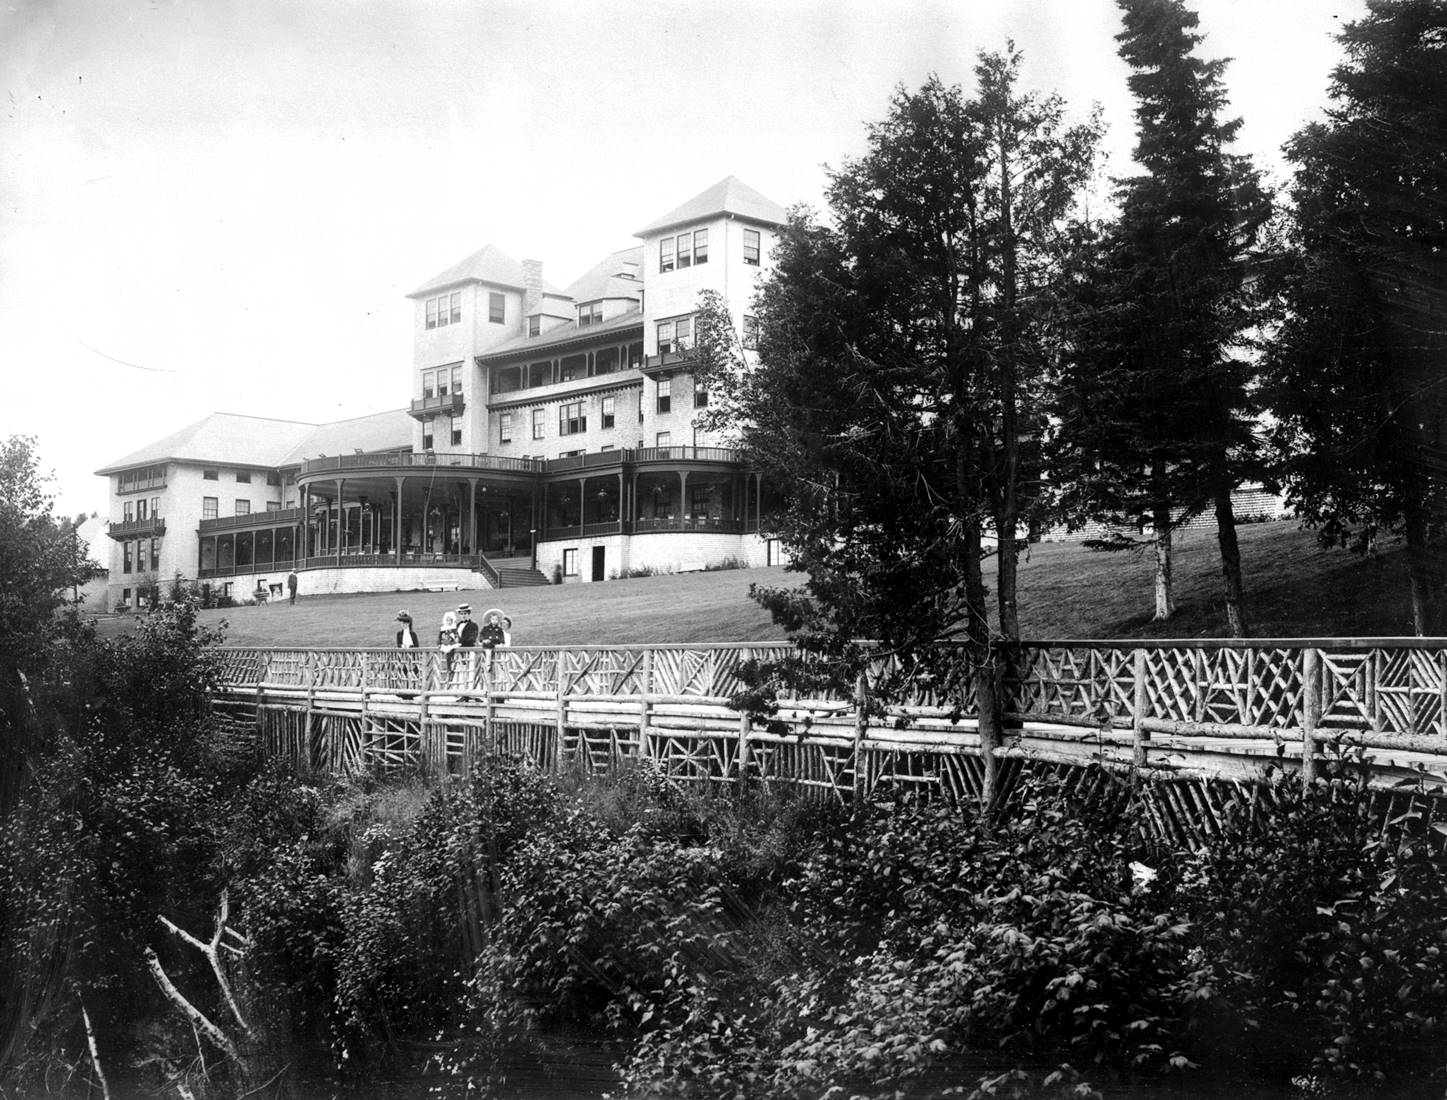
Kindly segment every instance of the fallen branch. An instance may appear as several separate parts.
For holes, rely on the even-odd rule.
[[[234,1042],[181,994],[164,971],[154,950],[148,946],[144,951],[148,967],[164,994],[175,1004],[191,1023],[229,1058],[236,1066],[244,1068],[245,1064]]]
[[[239,941],[243,947],[250,946],[250,941],[227,926],[229,914],[229,903],[228,892],[223,889],[220,898],[219,909],[215,931],[209,943],[203,942],[188,933],[162,915],[157,917],[165,927],[200,951],[208,960],[224,998],[236,1021],[248,1039],[254,1038],[254,1033],[241,1012],[221,965],[219,952],[223,948],[237,955],[243,954],[240,948],[222,942],[223,935],[228,933]]]
[[[82,998],[78,998],[92,1064],[99,1082],[104,1100],[110,1100],[110,1094],[107,1081],[102,1066],[95,1037],[94,1031]]]

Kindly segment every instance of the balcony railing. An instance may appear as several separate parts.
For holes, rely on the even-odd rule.
[[[162,537],[165,533],[165,522],[163,517],[153,515],[143,518],[110,523],[107,534],[112,538],[119,541],[143,537]]]
[[[641,518],[633,522],[633,530],[637,533],[680,532],[705,532],[734,534],[743,533],[745,529],[744,521],[730,518],[688,517]]]
[[[459,414],[465,409],[465,399],[461,392],[413,399],[410,404],[410,415],[417,419],[427,419],[442,413]]]
[[[692,364],[696,358],[693,349],[686,348],[646,357],[643,370],[647,372],[652,372],[664,370],[680,369]]]
[[[546,460],[546,472],[552,473],[610,467],[648,462],[696,461],[736,463],[742,462],[742,453],[736,449],[715,447],[671,446],[667,447],[628,448],[594,452]]]
[[[257,512],[242,515],[222,517],[201,520],[198,527],[198,534],[205,535],[290,526],[304,521],[304,512],[299,508]]]
[[[321,457],[303,461],[301,473],[303,477],[331,472],[398,472],[408,469],[458,468],[464,470],[535,474],[543,472],[545,463],[540,459],[506,457],[493,455],[446,452],[384,452]]]

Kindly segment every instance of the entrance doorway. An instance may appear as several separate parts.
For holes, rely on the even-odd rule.
[[[596,582],[605,580],[605,558],[606,550],[604,546],[593,546],[592,551],[592,563],[591,580]]]

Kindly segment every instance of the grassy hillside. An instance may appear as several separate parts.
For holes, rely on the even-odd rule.
[[[396,593],[304,598],[297,603],[202,612],[208,622],[227,620],[227,641],[240,645],[331,646],[390,646],[398,609],[409,609],[425,642],[433,640],[442,614],[467,599],[477,616],[491,606],[502,607],[513,618],[515,645],[670,643],[781,639],[785,635],[747,595],[750,584],[798,584],[798,576],[777,567],[643,578],[603,583],[465,593]],[[1178,615],[1168,624],[1152,624],[1152,562],[1148,556],[1091,552],[1069,543],[1033,546],[1019,573],[1022,632],[1032,638],[1221,636],[1224,628],[1214,531],[1190,531],[1179,536],[1177,563]],[[1403,556],[1398,550],[1367,561],[1344,551],[1319,548],[1312,534],[1285,522],[1244,527],[1240,533],[1250,622],[1255,637],[1400,635],[1411,632]],[[129,618],[102,619],[105,631],[128,629]]]

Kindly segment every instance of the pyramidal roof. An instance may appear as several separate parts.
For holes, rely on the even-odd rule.
[[[565,293],[579,304],[603,298],[638,298],[643,290],[643,283],[640,275],[643,259],[643,246],[639,245],[615,252],[606,257],[568,287]]]
[[[641,237],[681,224],[702,220],[721,214],[727,214],[770,225],[785,225],[788,215],[780,205],[731,175],[639,230],[633,235]]]
[[[471,255],[430,278],[406,297],[415,298],[443,288],[474,281],[516,289],[525,289],[526,283],[523,265],[490,243]],[[542,288],[545,292],[560,293],[544,279]]]

